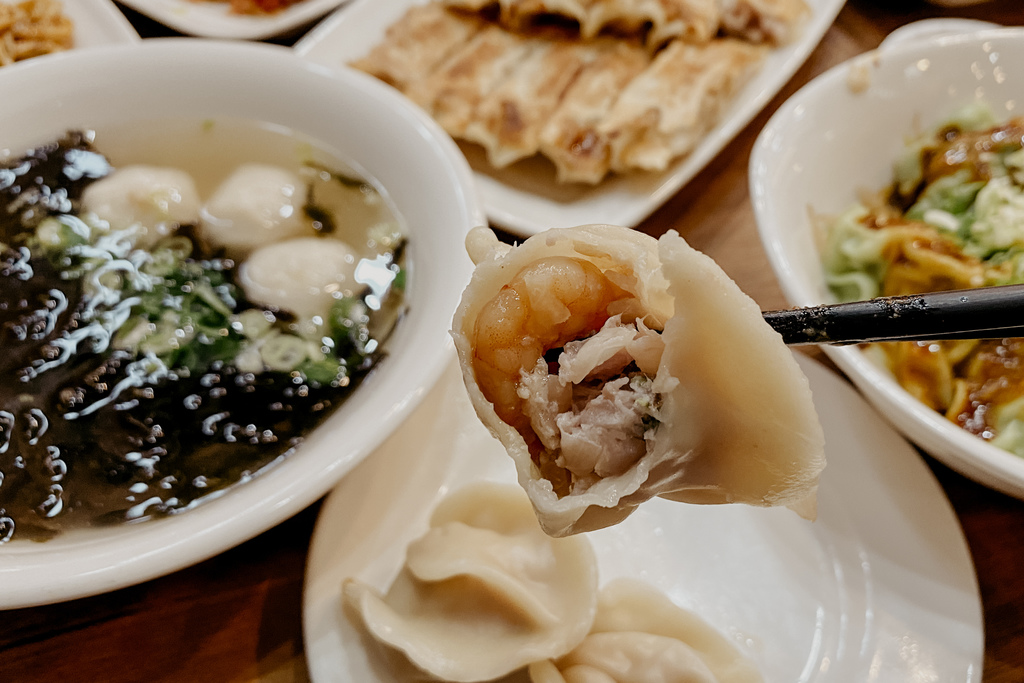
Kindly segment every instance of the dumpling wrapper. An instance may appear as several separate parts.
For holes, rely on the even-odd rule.
[[[690,42],[705,42],[715,35],[719,25],[719,0],[445,0],[447,6],[467,11],[493,11],[497,5],[499,23],[512,31],[529,32],[554,17],[577,24],[581,38],[593,39],[603,32],[609,32],[619,35],[644,38],[650,47],[656,47],[673,38],[682,38]]]
[[[585,43],[545,41],[539,44],[508,77],[482,100],[477,109],[474,120],[465,127],[464,138],[480,144],[486,149],[489,163],[497,169],[538,153],[542,128],[559,106],[565,93],[584,66],[596,56],[596,51]]]
[[[460,490],[443,499],[432,515],[429,532],[408,546],[406,563],[385,596],[358,580],[348,578],[343,585],[344,602],[356,610],[369,632],[381,642],[402,652],[418,669],[445,681],[484,681],[503,676],[534,661],[560,656],[579,644],[592,626],[597,600],[597,567],[593,550],[585,538],[553,539],[541,532],[527,499],[517,486],[483,482]]]
[[[650,62],[650,55],[643,48],[618,41],[602,41],[594,44],[598,53],[595,59],[584,67],[566,91],[557,108],[548,119],[540,133],[539,150],[555,164],[558,182],[584,182],[596,185],[609,173],[611,163],[608,139],[598,134],[598,127],[614,103],[617,96]]]
[[[404,92],[410,99],[422,107],[452,136],[462,138],[468,125],[474,121],[477,109],[486,96],[504,81],[540,43],[503,30],[493,25],[487,25],[449,55],[435,70],[420,80],[411,83]]]
[[[414,5],[394,24],[387,29],[384,41],[374,46],[368,54],[352,63],[354,67],[371,74],[402,91],[406,90],[413,84],[425,78],[454,51],[462,46],[484,27],[484,22],[478,18],[449,11],[440,3],[432,2],[425,5]]]
[[[731,38],[721,38],[696,46],[677,39],[657,54],[650,66],[626,86],[608,114],[598,127],[598,132],[610,141],[612,170],[623,172],[634,170],[663,171],[676,157],[689,153],[700,141],[702,136],[718,122],[725,107],[755,72],[766,52],[762,47]]]
[[[730,35],[735,35],[754,42],[766,42],[779,45],[790,43],[799,32],[801,25],[810,13],[810,9],[804,0],[721,0],[721,21],[723,31]]]
[[[618,33],[631,34],[642,34],[646,32],[645,40],[649,46],[656,47],[671,39],[678,38],[694,43],[708,42],[715,34],[719,24],[718,0],[598,0],[591,5],[587,24],[581,27],[585,35],[591,36],[600,31],[611,29]]]
[[[644,501],[656,496],[682,502],[702,504],[742,503],[757,506],[789,506],[807,518],[814,518],[817,483],[824,465],[824,438],[805,376],[779,335],[766,324],[757,305],[710,258],[693,249],[673,230],[659,240],[630,229],[603,224],[539,232],[515,248],[499,243],[491,231],[478,227],[467,238],[467,249],[477,266],[453,319],[453,333],[466,387],[479,418],[508,451],[544,531],[553,536],[564,536],[617,524]],[[585,480],[566,491],[559,472],[543,471],[531,456],[541,449],[528,417],[516,415],[515,397],[523,390],[522,375],[492,391],[498,374],[480,359],[488,352],[477,345],[476,327],[486,308],[523,271],[558,255],[587,262],[613,280],[625,293],[603,316],[641,317],[648,328],[660,331],[664,347],[652,385],[661,396],[660,420],[646,453],[622,473]],[[512,329],[501,342],[514,355],[534,341],[529,334]],[[538,282],[534,303],[551,296],[549,287]],[[524,359],[522,368],[529,373],[537,359]]]
[[[673,604],[670,599],[650,586],[627,579],[620,579],[607,585],[600,593],[597,614],[592,631],[576,649],[561,658],[533,663],[528,669],[532,683],[662,683],[666,681],[686,681],[692,683],[759,683],[764,680],[756,666],[722,635],[696,615]]]

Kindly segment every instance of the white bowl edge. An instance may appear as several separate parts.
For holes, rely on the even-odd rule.
[[[85,111],[105,111],[102,117],[108,124],[138,116],[142,101],[158,99],[168,107],[153,119],[176,115],[197,117],[246,116],[293,127],[356,160],[392,194],[414,233],[418,222],[440,224],[432,240],[410,241],[410,312],[390,342],[393,353],[360,390],[359,399],[345,402],[293,456],[225,495],[182,514],[141,524],[71,532],[43,544],[11,542],[0,550],[0,608],[24,607],[96,594],[159,576],[208,558],[266,530],[315,501],[405,419],[439,377],[451,352],[450,320],[472,267],[462,245],[466,230],[486,222],[468,164],[451,141],[431,120],[376,80],[360,73],[325,69],[299,59],[287,48],[260,44],[180,38],[171,38],[42,57],[0,71],[0,98],[15,103],[5,115],[6,122],[33,120],[33,132],[0,133],[0,148],[22,149],[58,136],[68,127],[90,127]],[[338,124],[328,114],[344,111],[350,117],[373,111],[372,126],[399,126],[380,133],[355,140],[339,145],[339,136],[326,133]],[[341,423],[352,424],[375,420],[386,422],[386,428],[346,435],[342,448],[331,441]],[[437,213],[423,217],[412,211],[413,198],[433,194],[448,197]],[[398,165],[358,152],[373,139],[386,142],[402,162]],[[127,92],[125,105],[113,113],[101,103],[112,92]],[[213,63],[224,78],[190,78]],[[39,108],[9,98],[12,93],[32,92]],[[437,274],[427,279],[415,264],[435,262]],[[68,85],[63,90],[50,78],[58,72]],[[267,87],[275,87],[281,97],[266,98]],[[262,78],[252,80],[253,68]]]
[[[976,77],[976,82],[928,91],[911,113],[887,109],[888,102],[899,102],[904,94],[888,80],[880,84],[881,75],[913,85],[921,72],[914,72],[948,50],[978,50],[978,57],[990,56],[1006,43],[1017,45],[1015,55],[1024,56],[1024,29],[1006,28],[914,37],[859,56],[833,68],[811,81],[779,108],[758,137],[750,159],[750,192],[763,246],[787,300],[794,306],[808,306],[835,301],[825,286],[809,209],[824,213],[839,212],[854,201],[856,190],[883,188],[891,179],[891,163],[914,124],[926,125],[953,108],[955,100],[985,99],[986,90],[998,87],[990,77]],[[980,483],[1013,496],[1024,498],[1024,460],[969,434],[910,396],[886,370],[874,364],[855,347],[824,347],[825,351],[890,423],[921,448],[951,468]],[[856,122],[849,130],[879,129],[878,119],[894,121],[866,151],[857,133],[842,139],[842,131],[831,130],[828,144],[850,149],[850,165],[830,174],[825,171],[836,169],[818,162],[834,149],[817,149],[802,156],[792,140],[818,141],[826,130],[814,119],[845,116]],[[788,175],[799,175],[803,183],[801,199],[832,183],[840,183],[844,189],[831,195],[832,200],[845,191],[847,199],[834,205],[816,206],[812,203],[783,206],[790,194],[782,189]],[[869,97],[879,108],[870,116],[846,107],[859,97]],[[850,85],[866,77],[864,93],[850,93]],[[880,160],[868,158],[878,148],[892,150]],[[1022,98],[1007,104],[1024,105]],[[1015,76],[1018,82],[1024,84],[1024,76]],[[801,167],[814,164],[813,172]]]

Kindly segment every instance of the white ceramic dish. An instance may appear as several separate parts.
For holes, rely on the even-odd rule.
[[[186,0],[119,0],[125,5],[181,33],[200,37],[234,39],[259,40],[277,37],[302,28],[316,21],[342,4],[346,0],[303,0],[278,12],[265,15],[239,15],[230,12],[228,1]]]
[[[601,583],[623,576],[645,580],[722,631],[758,665],[768,683],[848,683],[852,681],[961,683],[981,680],[983,648],[981,604],[971,559],[956,517],[937,482],[915,451],[882,420],[846,382],[814,361],[798,356],[809,379],[825,432],[828,462],[819,490],[819,519],[811,524],[785,509],[760,509],[743,506],[693,506],[656,499],[646,503],[622,524],[588,534],[597,555]],[[402,428],[334,490],[321,510],[307,564],[303,620],[308,669],[315,683],[347,682],[380,683],[395,681],[342,608],[340,593],[342,579],[355,576],[385,591],[402,564],[407,543],[425,531],[430,510],[447,492],[477,480],[516,481],[513,463],[474,415],[454,362],[435,390],[438,400],[426,401]]]
[[[855,58],[812,81],[781,107],[759,136],[750,163],[751,193],[762,241],[788,301],[796,307],[834,301],[826,285],[807,208],[819,214],[836,214],[855,202],[859,190],[879,190],[891,181],[891,165],[908,134],[953,112],[959,106],[974,100],[985,100],[1004,116],[1020,115],[1024,98],[1024,29],[991,29],[973,33],[929,36],[907,42],[890,42],[884,49]],[[887,371],[874,364],[856,347],[825,348],[827,352],[894,426],[931,454],[959,472],[993,488],[1024,498],[1024,461],[956,427],[903,390]],[[867,86],[862,90],[850,88],[851,82]]]
[[[357,391],[289,458],[221,496],[181,514],[150,522],[66,532],[43,544],[15,539],[0,548],[0,609],[40,604],[103,592],[158,576],[214,555],[273,526],[315,501],[382,441],[411,412],[440,375],[453,347],[447,329],[472,267],[462,245],[466,231],[484,220],[464,157],[434,123],[390,89],[361,73],[325,70],[295,57],[289,49],[262,44],[176,38],[43,57],[0,70],[0,101],[8,102],[0,135],[0,149],[20,150],[54,139],[70,128],[106,127],[149,119],[235,117],[258,120],[304,133],[356,163],[384,187],[409,229],[408,313],[389,341],[389,355]]]
[[[741,91],[720,122],[691,154],[678,160],[662,173],[610,177],[596,186],[559,186],[555,183],[553,165],[539,157],[525,160],[501,171],[488,168],[481,149],[467,145],[463,147],[475,172],[488,215],[492,222],[518,235],[527,236],[549,228],[573,226],[592,223],[606,223],[634,227],[666,201],[703,168],[767,103],[789,79],[818,43],[843,4],[843,0],[808,0],[813,14],[797,41],[771,54],[756,77]],[[427,0],[397,0],[384,4],[374,0],[354,0],[324,20],[294,46],[296,51],[306,59],[334,68],[363,55],[382,39],[385,30],[401,16],[409,5]]]
[[[75,49],[96,46],[138,42],[140,37],[127,19],[110,0],[64,0],[62,4],[65,12],[74,24],[74,45]]]

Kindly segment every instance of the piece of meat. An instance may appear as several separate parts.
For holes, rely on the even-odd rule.
[[[605,384],[599,396],[587,402],[580,411],[562,413],[556,420],[560,433],[561,453],[559,464],[570,470],[574,475],[583,476],[594,473],[601,477],[617,475],[625,471],[646,453],[647,446],[644,436],[647,429],[644,423],[645,414],[640,408],[637,392],[632,389],[628,378],[622,377]]]

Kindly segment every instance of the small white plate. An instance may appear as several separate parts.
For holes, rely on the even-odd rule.
[[[303,0],[278,12],[265,15],[239,15],[230,12],[228,1],[186,0],[119,0],[125,5],[179,32],[200,37],[259,40],[275,37],[303,27],[322,17],[342,4],[346,0]]]
[[[499,172],[488,167],[481,149],[467,145],[462,147],[474,169],[490,221],[523,237],[551,228],[604,222],[634,228],[700,171],[772,98],[806,59],[831,24],[843,4],[843,0],[807,0],[813,14],[796,41],[771,53],[756,76],[738,95],[719,123],[690,155],[680,158],[664,172],[612,176],[596,186],[555,184],[554,166],[539,156],[525,160]],[[294,48],[301,56],[324,65],[335,67],[362,56],[383,39],[385,29],[397,20],[411,4],[422,4],[427,0],[393,0],[385,4],[375,0],[355,0],[330,16],[297,43]]]
[[[73,22],[74,38],[74,49],[96,46],[138,42],[140,37],[125,16],[116,7],[111,0],[63,0],[62,5],[64,12]]]
[[[797,355],[810,383],[826,435],[828,464],[819,489],[819,519],[811,524],[787,509],[760,509],[743,506],[691,506],[654,498],[617,526],[588,534],[597,554],[601,583],[623,576],[645,580],[725,633],[763,672],[766,683],[846,682],[850,681],[960,683],[981,681],[983,648],[981,603],[971,558],[955,515],[937,482],[915,451],[882,420],[849,385],[821,365]],[[316,683],[339,681],[390,682],[396,679],[376,658],[342,608],[339,585],[345,577],[357,577],[385,590],[403,564],[406,545],[426,530],[429,512],[446,492],[475,480],[516,481],[512,461],[474,415],[454,362],[432,396],[377,452],[349,475],[326,500],[315,530],[308,562],[304,598],[304,633],[309,673]]]

